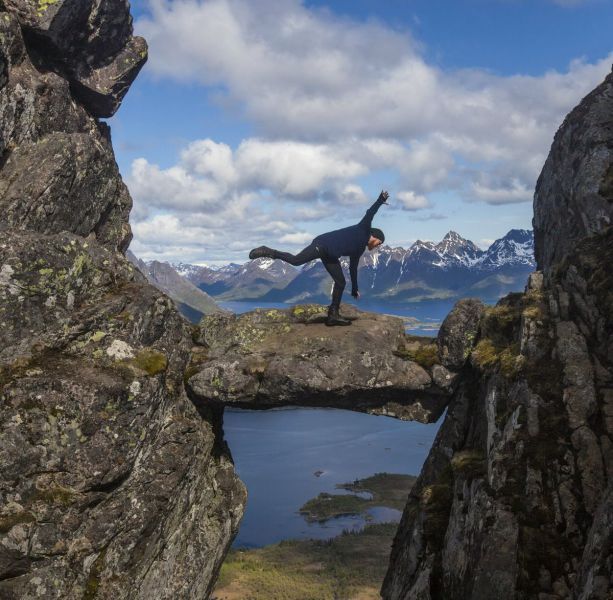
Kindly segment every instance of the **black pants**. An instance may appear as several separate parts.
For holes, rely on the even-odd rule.
[[[324,266],[334,281],[331,306],[337,308],[339,307],[346,282],[339,259],[330,257],[314,243],[311,244],[295,255],[285,252],[274,250],[274,258],[282,260],[294,266],[299,266],[318,258],[323,262]]]

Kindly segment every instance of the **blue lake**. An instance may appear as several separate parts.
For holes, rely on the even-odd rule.
[[[328,539],[348,530],[362,529],[366,521],[361,517],[343,517],[322,523],[309,523],[297,512],[305,502],[322,492],[343,493],[335,485],[382,472],[418,475],[431,447],[440,423],[428,425],[334,409],[289,408],[264,411],[226,409],[224,419],[224,433],[231,450],[238,473],[248,489],[247,508],[234,547],[257,547],[292,538]],[[420,335],[436,335],[438,325],[453,307],[454,301],[434,301],[396,305],[360,301],[356,305],[363,310],[414,317],[425,323],[432,322],[432,327],[406,331]],[[222,307],[237,313],[247,312],[256,308],[289,308],[285,303],[223,302]],[[370,516],[374,522],[399,521],[401,513],[392,509],[380,507],[370,510]]]
[[[428,425],[334,409],[287,408],[264,411],[225,410],[224,429],[239,475],[248,488],[247,508],[234,547],[256,547],[291,538],[332,538],[346,529],[359,529],[366,523],[361,517],[332,519],[324,524],[308,523],[297,511],[307,501],[322,492],[344,493],[334,488],[337,483],[349,482],[381,472],[402,473],[418,475],[435,437],[439,424]],[[401,513],[388,509],[374,509],[371,513],[374,521],[398,521]]]

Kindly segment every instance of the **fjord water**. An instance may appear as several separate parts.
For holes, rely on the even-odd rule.
[[[313,538],[326,539],[339,535],[344,530],[356,530],[364,527],[365,521],[362,517],[341,517],[322,523],[309,523],[297,512],[305,502],[322,492],[343,493],[336,485],[382,472],[418,475],[432,444],[440,423],[429,425],[335,409],[288,408],[262,411],[226,409],[224,417],[224,434],[230,448],[239,475],[248,488],[247,506],[234,547],[257,547],[289,539]],[[357,307],[370,311],[414,317],[431,326],[407,331],[424,335],[436,335],[438,324],[452,308],[454,301],[441,300],[395,306],[388,304],[360,302]],[[224,308],[239,313],[261,308],[288,308],[287,303],[227,302],[221,304]],[[381,507],[371,510],[370,515],[374,522],[399,521],[400,511]]]
[[[311,538],[324,539],[334,537],[346,529],[355,530],[364,526],[364,519],[347,517],[330,520],[323,524],[307,522],[297,511],[307,501],[322,492],[343,493],[334,486],[381,472],[418,474],[438,429],[438,424],[428,425],[334,409],[289,408],[263,411],[225,410],[224,433],[231,450],[238,473],[248,489],[247,508],[233,547],[255,547],[277,542],[284,539]],[[372,515],[374,521],[398,521],[401,513],[391,509],[375,510]]]

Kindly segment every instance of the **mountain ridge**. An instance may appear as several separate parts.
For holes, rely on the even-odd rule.
[[[361,256],[358,271],[359,288],[377,301],[398,302],[459,297],[463,295],[475,295],[491,302],[509,292],[522,290],[526,277],[534,268],[534,238],[531,230],[511,229],[506,235],[493,242],[488,249],[482,250],[472,242],[451,229],[439,242],[417,240],[408,248],[385,245]],[[240,265],[233,263],[217,269],[181,263],[180,270],[197,287],[219,300],[260,300],[264,302],[328,302],[331,284],[326,270],[319,261],[313,261],[298,269],[282,261],[263,258]],[[341,259],[348,282],[348,259]]]

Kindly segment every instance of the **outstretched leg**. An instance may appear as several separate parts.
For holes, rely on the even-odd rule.
[[[254,249],[249,253],[249,258],[252,259],[264,257],[282,260],[294,266],[300,266],[317,258],[321,258],[321,254],[319,249],[315,244],[311,243],[311,244],[295,255],[288,252],[283,252],[263,246]]]

